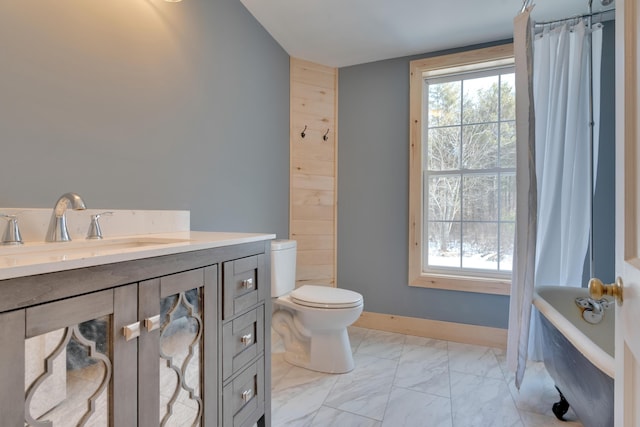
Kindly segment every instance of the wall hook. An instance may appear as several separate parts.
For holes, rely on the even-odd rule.
[[[327,141],[328,139],[328,134],[330,130],[331,129],[327,129],[326,133],[324,134],[322,138],[323,138],[324,141]]]
[[[303,130],[300,135],[301,135],[302,138],[305,138],[306,134],[307,126],[306,124]]]

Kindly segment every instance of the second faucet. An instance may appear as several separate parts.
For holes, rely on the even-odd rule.
[[[59,198],[54,207],[46,238],[46,242],[62,242],[72,240],[69,236],[66,221],[66,209],[71,208],[74,210],[85,210],[86,208],[84,201],[78,194],[70,192],[64,194]]]

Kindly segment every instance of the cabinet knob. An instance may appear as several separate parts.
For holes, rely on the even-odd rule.
[[[252,389],[248,389],[244,391],[243,391],[241,395],[242,400],[246,403],[247,402],[253,397],[253,391]]]
[[[123,327],[123,334],[127,342],[128,341],[129,341],[140,336],[140,323],[139,321]]]
[[[247,289],[253,289],[254,287],[253,278],[248,278],[250,279],[243,280],[242,283],[242,288]]]
[[[253,339],[252,334],[246,334],[241,337],[241,343],[247,346],[251,345],[253,343]]]
[[[144,326],[147,330],[149,332],[153,331],[159,328],[160,326],[160,315],[156,315],[149,318],[144,319]]]

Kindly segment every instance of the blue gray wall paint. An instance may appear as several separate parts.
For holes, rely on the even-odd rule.
[[[409,62],[414,59],[488,46],[482,45],[455,50],[389,60],[343,68],[339,70],[338,215],[338,286],[362,293],[365,299],[365,311],[501,328],[508,327],[509,297],[502,296],[412,287],[408,287],[408,220],[409,110]],[[613,41],[611,37],[605,39],[605,51],[613,52]],[[612,149],[613,138],[607,137],[611,144],[603,143],[603,150]],[[614,170],[604,158],[602,168],[609,168],[609,176]],[[613,96],[613,91],[607,92],[603,88],[603,97]],[[608,191],[603,184],[602,191],[612,194],[612,182]],[[613,80],[611,70],[602,74]],[[610,100],[608,106],[603,108],[611,111]],[[600,244],[605,239],[598,236]],[[611,120],[609,129],[614,128]],[[603,169],[600,174],[607,175]]]
[[[3,2],[0,6],[0,136],[2,151],[0,206],[51,208],[58,196],[67,191],[80,192],[90,208],[145,209],[191,209],[192,228],[202,230],[274,232],[281,238],[288,237],[289,129],[289,57],[237,0],[191,0],[178,3],[159,1],[122,1],[88,2],[80,0],[36,2],[29,1]]]
[[[593,216],[594,262],[594,276],[599,278],[606,283],[613,283],[615,278],[615,136],[615,21],[604,22],[603,35],[603,45],[601,75],[601,112],[600,117],[601,125],[596,190],[594,196]],[[587,276],[583,282],[586,287],[589,277]]]

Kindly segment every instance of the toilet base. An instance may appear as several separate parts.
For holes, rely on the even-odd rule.
[[[320,372],[336,374],[345,373],[349,372],[354,369],[354,362],[347,330],[345,328],[335,331],[329,331],[323,330],[317,331],[313,331],[310,341],[310,354],[301,355],[299,352],[286,351],[283,358],[289,363],[303,368]]]

